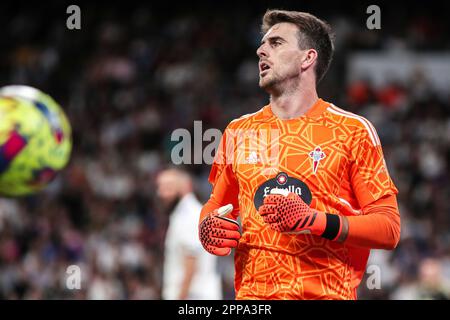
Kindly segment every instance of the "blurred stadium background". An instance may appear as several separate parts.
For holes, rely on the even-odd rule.
[[[367,30],[366,25],[368,2],[296,1],[292,3],[260,1],[255,3],[193,1],[188,4],[122,2],[24,3],[0,2],[0,17],[3,22],[0,56],[0,85],[23,84],[34,86],[52,95],[65,109],[71,121],[74,133],[74,152],[69,166],[44,193],[21,199],[0,199],[0,299],[160,299],[164,233],[168,218],[159,212],[154,195],[154,178],[159,169],[170,163],[171,133],[176,127],[192,130],[194,120],[202,120],[203,127],[223,130],[231,119],[257,110],[268,101],[266,94],[259,89],[256,50],[260,40],[259,27],[261,17],[267,8],[293,9],[310,12],[330,22],[336,33],[336,54],[329,73],[319,87],[320,96],[347,110],[364,115],[373,122],[380,136],[391,175],[400,191],[399,202],[402,219],[402,238],[395,251],[373,250],[368,264],[380,270],[381,289],[369,289],[364,278],[359,290],[359,299],[447,299],[450,295],[450,205],[450,26],[448,20],[450,3],[443,1],[378,3],[381,9],[381,30]],[[203,202],[211,191],[207,180],[209,164],[188,166],[195,178],[197,193]],[[65,290],[66,267],[77,263],[82,269],[82,290]],[[220,258],[226,298],[233,298],[233,264],[231,258]],[[66,29],[66,9],[69,4],[78,4],[81,8],[82,30]]]

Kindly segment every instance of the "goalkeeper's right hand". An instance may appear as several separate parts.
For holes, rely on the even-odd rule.
[[[229,204],[218,209],[217,209],[207,215],[201,222],[199,226],[199,238],[205,250],[212,254],[220,256],[225,256],[230,254],[232,248],[237,247],[239,239],[241,238],[241,234],[239,230],[239,224],[234,220],[224,216],[233,210],[233,206]]]

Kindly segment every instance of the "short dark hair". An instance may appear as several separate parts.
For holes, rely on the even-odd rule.
[[[299,48],[303,50],[313,48],[318,52],[317,62],[315,71],[316,73],[316,83],[318,83],[323,77],[327,71],[332,60],[334,49],[333,40],[334,36],[331,29],[330,25],[326,22],[309,13],[303,12],[280,10],[267,10],[263,17],[261,30],[264,35],[273,25],[285,22],[295,24],[298,28],[298,40]]]

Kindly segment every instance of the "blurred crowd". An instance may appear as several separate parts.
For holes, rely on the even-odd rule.
[[[260,40],[260,19],[268,5],[223,4],[219,7],[196,5],[181,7],[162,5],[110,5],[104,2],[82,4],[82,30],[67,30],[64,4],[48,4],[39,9],[5,3],[0,4],[0,15],[5,23],[0,58],[0,85],[23,84],[34,86],[52,95],[66,110],[73,129],[74,148],[70,164],[45,191],[37,195],[19,199],[0,199],[0,299],[160,299],[164,238],[169,218],[160,211],[155,194],[154,178],[160,169],[171,163],[171,133],[178,128],[193,129],[194,120],[201,120],[203,129],[216,128],[223,130],[229,121],[243,114],[254,112],[267,103],[267,95],[258,88],[258,66],[255,52]],[[285,6],[287,8],[309,11],[329,21],[336,31],[336,56],[329,73],[319,87],[319,96],[345,109],[366,116],[378,130],[391,176],[400,191],[398,199],[402,220],[402,235],[398,248],[393,251],[373,250],[369,262],[370,267],[359,289],[360,299],[446,299],[450,297],[450,112],[450,84],[447,94],[436,94],[422,72],[405,83],[390,81],[382,87],[375,87],[367,78],[345,83],[346,56],[354,50],[379,52],[401,47],[408,51],[450,50],[449,34],[445,16],[412,5],[410,14],[393,17],[391,10],[383,15],[383,30],[371,31],[365,28],[365,6],[356,5],[345,8],[318,2],[314,4]],[[194,177],[199,200],[206,201],[211,187],[207,181],[210,165],[200,164],[187,166]],[[233,263],[229,257],[220,259],[226,298],[233,298]],[[66,285],[69,265],[80,266],[82,283],[80,290],[69,290]],[[373,275],[378,272],[381,282],[373,281]],[[435,7],[436,12],[449,12]]]

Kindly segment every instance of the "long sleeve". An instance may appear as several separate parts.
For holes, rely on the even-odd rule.
[[[213,190],[211,194],[210,198],[203,207],[201,212],[200,219],[201,222],[207,214],[220,207],[231,203],[234,209],[230,215],[231,218],[236,219],[238,215],[239,211],[238,195],[239,191],[238,183],[231,169],[231,166],[227,165],[222,171],[218,177],[216,181],[213,182]]]
[[[397,203],[396,195],[390,194],[366,206],[363,210],[363,215],[357,216],[351,216],[347,217],[348,223],[348,234],[345,243],[349,245],[374,249],[394,249],[398,244],[400,237],[400,216]]]
[[[239,213],[239,204],[238,200],[239,188],[238,182],[232,169],[232,165],[230,162],[232,158],[233,148],[234,145],[232,141],[233,137],[228,137],[227,131],[226,129],[220,142],[218,151],[215,157],[214,163],[212,165],[209,177],[209,181],[213,187],[211,195],[209,199],[203,207],[200,216],[199,222],[201,222],[207,214],[220,207],[228,204],[232,204],[234,208],[230,216],[236,220]]]
[[[400,216],[398,208],[396,195],[398,191],[390,177],[384,157],[381,144],[375,129],[367,120],[368,126],[357,133],[352,150],[353,159],[350,171],[350,178],[351,188],[361,209],[362,214],[357,216],[347,216],[348,226],[348,232],[346,240],[347,244],[355,246],[373,249],[391,249],[395,248],[399,240],[400,234]]]

